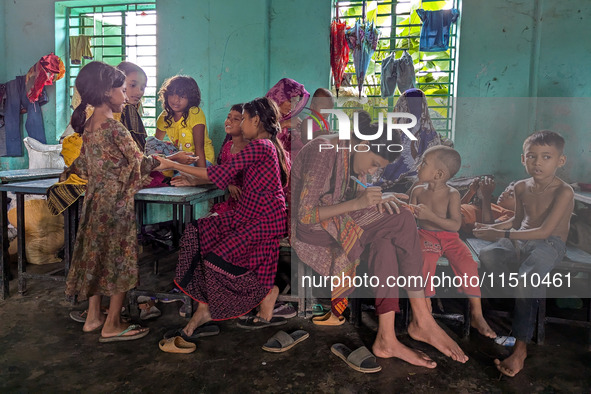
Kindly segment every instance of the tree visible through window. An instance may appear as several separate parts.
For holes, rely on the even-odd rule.
[[[442,52],[421,52],[419,48],[420,34],[422,22],[417,13],[416,9],[433,10],[458,8],[458,0],[399,0],[383,1],[339,0],[335,3],[334,16],[338,10],[340,19],[352,27],[358,18],[362,18],[365,4],[365,20],[374,22],[380,33],[377,48],[371,59],[365,79],[363,93],[378,105],[371,106],[380,110],[392,110],[394,104],[402,92],[396,90],[393,97],[381,98],[381,61],[393,52],[398,60],[406,50],[413,59],[417,87],[425,92],[434,126],[445,137],[452,138],[456,73],[456,57],[458,41],[458,23],[451,24],[449,50]],[[349,64],[345,70],[346,76],[356,91],[357,81],[353,64],[353,56],[350,56]]]
[[[142,118],[148,135],[153,135],[155,131],[156,109],[156,8],[154,3],[131,3],[123,5],[72,7],[67,8],[67,33],[66,42],[69,43],[69,36],[87,35],[91,37],[92,60],[83,59],[80,65],[71,64],[68,51],[68,58],[66,62],[66,78],[68,98],[70,104],[74,89],[75,80],[81,67],[93,60],[102,61],[114,66],[125,60],[135,63],[146,72],[148,79],[142,106],[143,111]]]

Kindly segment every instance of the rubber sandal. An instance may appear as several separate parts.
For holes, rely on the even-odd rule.
[[[289,303],[283,303],[279,304],[275,304],[275,308],[273,311],[273,316],[278,317],[283,317],[287,319],[294,318],[297,314],[297,310]]]
[[[111,337],[105,337],[101,336],[99,339],[99,342],[104,343],[125,341],[129,341],[139,339],[145,337],[150,332],[149,328],[144,328],[139,325],[132,324],[126,329],[121,332],[115,336]],[[138,330],[139,329],[143,329],[145,330],[133,335],[124,335],[127,333],[134,330]]]
[[[81,323],[85,323],[88,313],[88,309],[86,309],[82,311],[71,311],[69,315],[71,319],[77,322]],[[108,313],[108,309],[101,309],[103,312],[103,314],[107,315]]]
[[[191,336],[189,336],[184,332],[182,328],[178,328],[169,330],[163,335],[164,339],[168,339],[176,337],[182,337],[186,341],[193,343],[196,343],[198,338],[210,336],[214,336],[219,334],[220,330],[218,326],[214,324],[207,324],[207,323],[196,328]]]
[[[329,320],[332,316],[332,312],[329,311],[329,312],[322,316],[312,317],[312,321],[315,325],[328,326],[339,326],[343,324],[344,324],[345,320],[344,316],[340,316],[338,322],[329,321]]]
[[[364,346],[352,351],[348,347],[341,343],[337,343],[331,346],[331,352],[343,360],[350,367],[358,372],[367,373],[375,373],[381,371],[382,367],[378,364],[375,356]]]
[[[323,316],[327,313],[326,312],[321,304],[314,304],[312,308],[312,312],[313,316]]]
[[[162,339],[159,343],[159,347],[162,351],[170,353],[179,353],[186,354],[194,352],[196,349],[196,345],[193,343],[185,341],[181,336],[177,336],[175,337],[166,339]]]
[[[284,352],[290,349],[299,343],[309,338],[309,333],[305,331],[301,330],[297,330],[289,334],[281,330],[271,337],[262,347],[263,350],[270,352],[277,353]]]
[[[151,298],[146,296],[139,296],[137,299],[138,303],[138,307],[141,311],[140,312],[140,319],[145,320],[154,319],[161,316],[161,312],[155,305],[157,300]]]
[[[280,317],[272,317],[272,319],[268,321],[260,317],[255,316],[245,320],[241,320],[236,324],[240,327],[249,330],[255,330],[267,327],[274,326],[282,325],[287,323],[287,319]]]

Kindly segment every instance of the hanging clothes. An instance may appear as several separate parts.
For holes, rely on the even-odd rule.
[[[90,40],[92,37],[84,35],[77,36],[70,36],[70,58],[71,64],[81,64],[82,58],[89,60],[94,58],[93,57]]]
[[[54,81],[61,79],[65,73],[65,68],[60,58],[52,53],[48,55],[44,56],[34,65],[30,68],[26,75],[25,80],[27,96],[30,102],[34,102],[37,101],[45,85],[52,85]]]
[[[47,96],[43,87],[37,101],[31,102],[28,97],[26,87],[25,76],[17,76],[15,79],[6,83],[5,125],[6,147],[6,156],[11,156],[18,157],[23,156],[23,148],[22,137],[20,128],[21,114],[21,109],[24,108],[27,114],[25,124],[25,126],[28,136],[37,140],[45,144],[47,143],[43,122],[42,114],[40,106],[47,102]]]
[[[417,14],[423,22],[421,29],[420,40],[420,51],[427,52],[434,52],[445,51],[449,49],[449,36],[451,24],[456,22],[459,16],[459,12],[456,8],[452,9],[432,11],[428,11],[421,9],[417,9]]]
[[[382,61],[381,74],[381,97],[388,97],[394,95],[397,86],[400,93],[415,87],[415,74],[413,60],[410,54],[405,50],[401,58],[397,59],[395,57],[395,53],[393,53],[387,57]]]

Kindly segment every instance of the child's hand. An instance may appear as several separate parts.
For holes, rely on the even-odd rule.
[[[420,220],[430,220],[435,215],[434,213],[427,205],[423,204],[418,204],[420,205],[413,205],[413,212],[415,217]]]
[[[238,187],[234,185],[229,185],[228,188],[229,194],[230,192],[230,196],[236,200],[239,200],[241,196],[242,193],[241,188]]]
[[[159,166],[154,169],[154,171],[161,171],[170,169],[174,169],[175,167],[174,168],[175,163],[172,161],[160,156],[155,156],[158,161],[160,162]]]
[[[171,179],[171,185],[174,186],[178,187],[189,186],[195,186],[197,185],[196,180],[195,178],[184,175],[177,175]]]
[[[382,193],[382,200],[377,206],[379,212],[381,213],[385,211],[389,212],[391,214],[395,213],[400,213],[399,206],[408,205],[404,202],[399,200],[399,198],[408,199],[408,197],[406,194],[398,193]]]
[[[475,236],[480,239],[482,239],[488,241],[496,241],[499,239],[504,237],[504,231],[499,230],[489,227],[485,227],[477,228],[475,227],[473,231],[474,236]]]
[[[199,157],[200,156],[196,156],[191,152],[179,151],[167,157],[170,160],[177,162],[181,164],[189,165],[194,163],[198,161]]]
[[[474,193],[475,193],[478,191],[480,184],[480,178],[478,177],[474,179],[469,186],[469,190]]]
[[[369,207],[374,206],[382,202],[382,196],[381,187],[368,187],[362,191],[355,200],[356,204],[356,210],[364,209]]]
[[[480,182],[480,186],[478,192],[478,197],[483,200],[490,200],[490,199],[495,188],[495,182],[493,178],[489,177],[484,177],[484,179]]]
[[[484,229],[491,228],[491,225],[489,224],[485,224],[476,222],[474,225],[474,229]]]

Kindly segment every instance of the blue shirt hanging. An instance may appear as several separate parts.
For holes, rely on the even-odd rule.
[[[449,36],[451,24],[455,22],[459,16],[459,12],[456,8],[444,10],[428,11],[419,8],[416,11],[418,15],[423,22],[421,29],[420,42],[420,51],[429,52],[447,51],[449,47]]]

